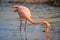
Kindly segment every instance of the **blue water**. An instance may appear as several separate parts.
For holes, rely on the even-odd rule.
[[[23,25],[22,25],[22,33],[19,31],[20,29],[19,29],[20,27],[19,27],[20,26],[20,21],[19,21],[20,20],[18,14],[13,12],[14,9],[10,8],[9,6],[11,6],[11,5],[16,5],[16,4],[10,4],[6,2],[6,3],[2,3],[0,4],[0,40],[26,40],[26,36],[27,36],[27,40],[48,40],[49,39],[49,40],[60,40],[60,8],[59,7],[53,7],[45,4],[45,5],[40,4],[40,5],[34,5],[34,4],[18,4],[18,5],[23,5],[29,8],[31,12],[32,15],[32,18],[34,21],[39,21],[39,20],[47,20],[48,22],[50,22],[51,25],[51,28],[49,29],[49,33],[44,33],[44,32],[42,32],[45,29],[45,25],[44,24],[43,25],[34,25],[29,22],[28,21],[26,25],[28,26],[26,28],[27,31],[26,31],[26,35],[25,35],[25,32],[24,32],[24,23],[25,21],[23,20]],[[23,35],[21,36],[21,35]],[[49,36],[47,37],[47,36]],[[49,38],[48,38],[49,37]]]

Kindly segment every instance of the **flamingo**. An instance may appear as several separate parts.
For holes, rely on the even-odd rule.
[[[33,24],[37,25],[38,24],[46,24],[46,27],[44,31],[42,32],[48,32],[48,31],[50,27],[50,23],[44,20],[43,20],[36,22],[32,20],[31,15],[29,8],[28,8],[24,6],[18,5],[9,6],[12,8],[16,8],[17,9],[13,11],[16,12],[17,12],[21,20],[20,21],[20,30],[21,32],[22,20],[23,19],[27,20],[25,21],[25,24],[27,23],[26,22],[28,21]],[[25,32],[26,30],[26,24],[25,26],[24,29]]]

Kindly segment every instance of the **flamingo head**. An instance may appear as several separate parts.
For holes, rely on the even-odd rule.
[[[18,5],[13,5],[15,6],[10,6],[11,8],[15,8],[17,9],[13,10],[13,12],[17,12]]]

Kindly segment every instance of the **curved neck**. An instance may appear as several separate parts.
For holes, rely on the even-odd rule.
[[[45,20],[37,22],[33,21],[32,18],[26,18],[26,20],[27,20],[33,24],[46,24],[46,28],[45,31],[48,31],[50,27],[50,24],[46,21]]]
[[[43,23],[48,24],[50,24],[48,22],[44,20],[37,22],[33,21],[32,18],[26,18],[30,23],[35,24],[45,24]]]

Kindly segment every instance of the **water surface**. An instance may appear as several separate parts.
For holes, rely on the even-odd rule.
[[[23,5],[29,8],[31,12],[32,16],[32,19],[35,21],[43,20],[47,20],[49,23],[50,21],[51,27],[49,30],[49,33],[41,32],[45,29],[45,25],[44,24],[42,25],[34,25],[29,22],[27,22],[26,26],[27,24],[26,31],[27,29],[26,34],[25,36],[24,27],[24,22],[26,21],[23,20],[22,32],[21,34],[19,30],[21,29],[19,29],[20,27],[19,28],[20,24],[19,26],[20,22],[19,19],[20,21],[18,14],[11,11],[15,10],[9,7],[11,5],[16,5],[14,4],[10,4],[6,2],[7,3],[1,3],[0,6],[0,40],[26,40],[26,36],[27,38],[27,40],[49,40],[47,39],[52,40],[60,40],[60,8],[58,7],[54,7],[44,4],[46,5],[39,4],[41,5],[27,4],[17,4],[19,5]]]

